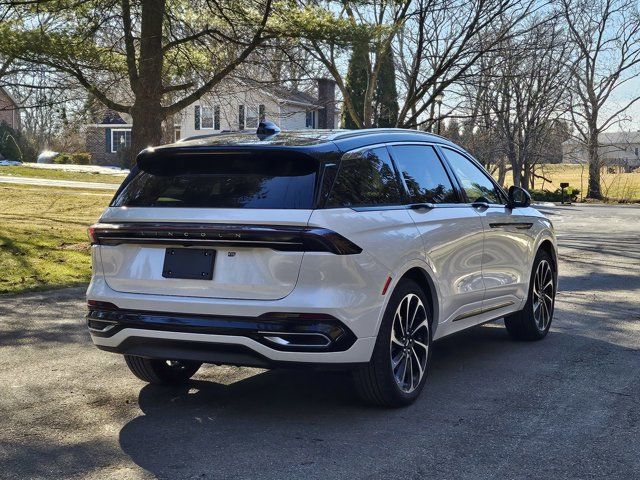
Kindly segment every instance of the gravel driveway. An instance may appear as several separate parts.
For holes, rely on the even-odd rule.
[[[190,386],[177,390],[145,385],[130,375],[121,357],[93,349],[84,325],[84,290],[76,289],[0,298],[0,478],[186,479],[191,478],[319,478],[444,478],[459,479],[640,478],[640,208],[578,206],[545,208],[559,233],[561,278],[556,314],[550,335],[540,343],[510,342],[501,322],[477,328],[435,344],[429,383],[418,403],[406,409],[384,410],[362,406],[353,394],[347,374],[252,370],[228,367],[204,367]]]

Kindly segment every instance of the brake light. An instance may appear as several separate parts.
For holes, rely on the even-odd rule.
[[[88,300],[87,305],[89,309],[114,310],[119,310],[119,306],[118,308],[115,304],[108,302],[99,301],[93,300]]]
[[[95,225],[91,225],[93,226],[88,227],[87,232],[88,237],[92,245],[97,244],[97,238],[95,232]]]

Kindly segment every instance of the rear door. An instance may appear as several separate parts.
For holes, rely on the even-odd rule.
[[[485,171],[469,158],[456,150],[445,147],[440,147],[464,190],[468,203],[481,216],[485,232],[484,249],[482,267],[484,283],[486,288],[484,307],[485,311],[509,308],[519,304],[520,300],[526,296],[526,287],[529,278],[528,261],[532,244],[531,231],[532,223],[516,209],[507,208],[505,197],[501,190]]]
[[[427,260],[431,263],[441,290],[441,322],[454,322],[480,313],[484,294],[484,284],[482,276],[483,228],[480,215],[468,205],[463,204],[444,165],[440,160],[433,146],[422,144],[401,144],[389,146],[391,153],[403,180],[408,195],[409,213],[417,226],[422,238]]]
[[[296,284],[303,255],[302,237],[312,211],[317,179],[318,161],[298,152],[282,151],[269,153],[235,152],[184,159],[140,171],[119,193],[101,219],[100,254],[104,276],[109,287],[120,292],[211,298],[275,300],[284,297],[292,291]],[[184,250],[192,250],[191,254],[185,254]]]

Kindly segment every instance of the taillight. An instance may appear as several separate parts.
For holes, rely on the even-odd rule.
[[[92,245],[95,244],[97,244],[97,238],[95,232],[95,226],[93,225],[87,228],[87,234]]]
[[[119,307],[112,303],[100,301],[92,300],[88,300],[87,305],[89,309],[112,310],[119,310]]]

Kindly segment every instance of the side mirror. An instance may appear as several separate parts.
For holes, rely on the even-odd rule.
[[[509,203],[509,208],[524,208],[530,206],[531,201],[531,197],[529,193],[524,189],[520,187],[515,186],[511,186],[508,191]]]

